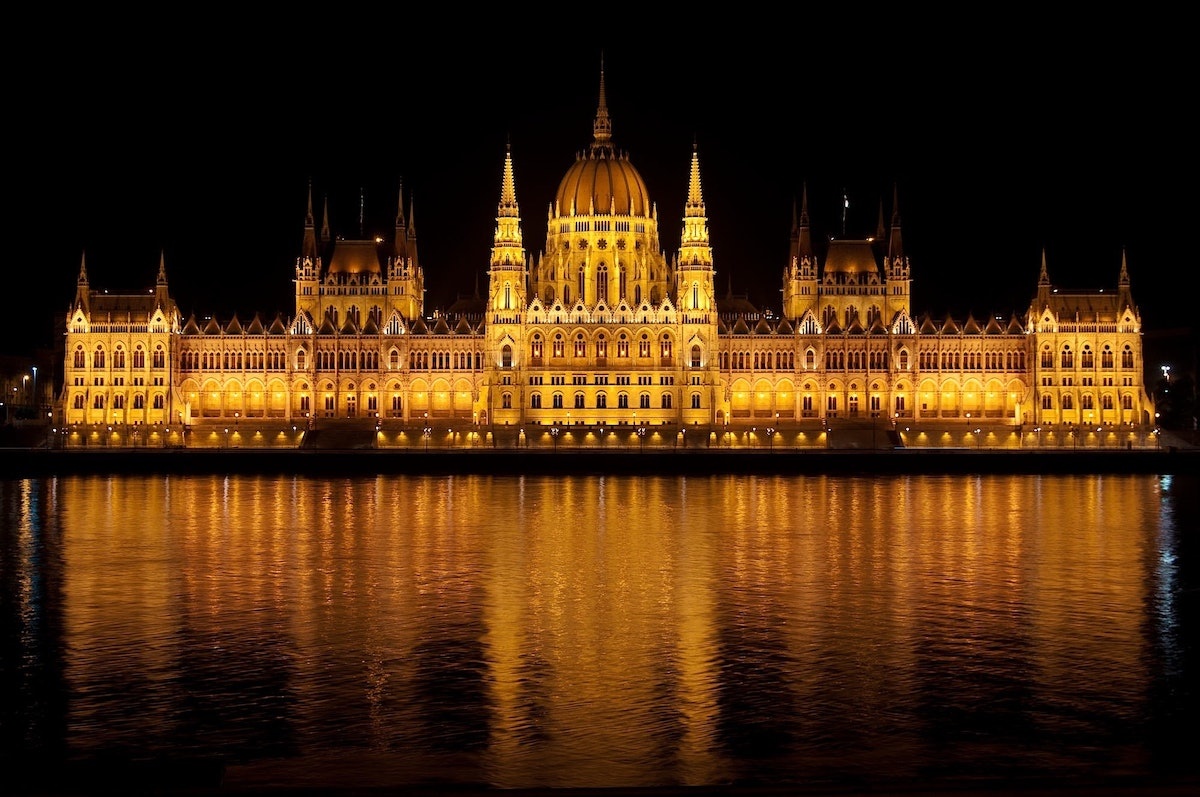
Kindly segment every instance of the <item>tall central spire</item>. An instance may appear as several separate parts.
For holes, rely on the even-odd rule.
[[[604,72],[603,55],[601,55],[601,62],[598,109],[594,123],[594,137],[593,150],[599,146],[611,146],[612,129],[606,99]]]

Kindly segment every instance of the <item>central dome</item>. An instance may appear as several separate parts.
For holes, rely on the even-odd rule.
[[[630,163],[627,153],[618,152],[611,142],[611,125],[606,102],[603,67],[600,78],[599,105],[593,127],[594,137],[588,151],[577,155],[576,162],[566,173],[559,185],[554,211],[556,215],[608,215],[650,217],[650,204],[645,183],[637,169]]]
[[[599,147],[594,144],[590,153],[579,155],[561,181],[556,198],[556,213],[563,215],[589,215],[596,214],[647,217],[649,213],[649,201],[645,181],[626,155],[617,153],[611,147]]]

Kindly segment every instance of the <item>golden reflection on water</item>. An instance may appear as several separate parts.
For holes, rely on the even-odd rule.
[[[1158,476],[670,477],[385,477],[326,480],[272,476],[57,478],[52,509],[62,519],[65,675],[71,689],[71,743],[81,750],[153,740],[225,750],[256,749],[229,777],[247,785],[282,777],[266,759],[291,760],[288,778],[320,782],[320,773],[296,769],[296,757],[372,755],[373,778],[381,783],[427,778],[450,767],[458,780],[507,787],[708,785],[750,778],[830,777],[861,769],[902,774],[949,760],[967,766],[1026,733],[1056,733],[1090,715],[1109,722],[1144,700],[1147,673],[1146,605],[1158,559]],[[952,745],[953,727],[992,738],[987,746]]]

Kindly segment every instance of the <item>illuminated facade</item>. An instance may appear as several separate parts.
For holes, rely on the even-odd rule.
[[[1154,405],[1144,386],[1141,324],[1123,259],[1113,292],[1068,293],[1052,288],[1044,258],[1035,294],[1025,317],[967,319],[912,317],[910,268],[894,196],[890,227],[869,238],[829,241],[823,254],[814,246],[805,193],[794,218],[789,261],[782,267],[782,312],[762,312],[732,297],[718,298],[697,150],[692,152],[679,251],[667,258],[660,243],[658,211],[628,155],[614,147],[602,73],[592,143],[567,170],[549,207],[545,250],[533,259],[524,247],[511,150],[504,158],[486,296],[431,313],[424,305],[424,282],[411,215],[405,216],[402,190],[392,239],[345,240],[330,233],[327,211],[318,231],[310,188],[302,244],[295,271],[295,312],[289,319],[184,320],[168,291],[165,261],[160,260],[156,286],[142,295],[114,295],[91,289],[84,262],[66,324],[64,383],[56,419],[65,446],[115,439],[124,444],[226,444],[297,444],[304,434],[321,428],[367,429],[385,444],[405,445],[443,426],[453,440],[527,443],[547,433],[603,441],[604,434],[711,441],[747,434],[778,434],[784,443],[828,445],[830,430],[886,426],[888,444],[951,444],[966,435],[993,434],[1000,446],[1086,433],[1102,445],[1145,445],[1154,426]]]

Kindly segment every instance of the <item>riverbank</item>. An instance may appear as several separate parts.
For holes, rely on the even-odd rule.
[[[777,449],[770,451],[742,449],[648,449],[641,450],[503,449],[488,448],[411,450],[365,449],[343,450],[274,449],[0,449],[0,477],[13,478],[54,475],[124,473],[253,473],[333,476],[396,473],[423,474],[657,474],[716,475],[724,473],[797,474],[855,473],[1136,473],[1176,474],[1200,473],[1200,449],[1169,447],[1150,450],[1016,450],[936,449],[854,450]]]

